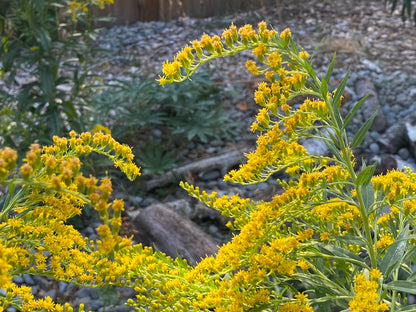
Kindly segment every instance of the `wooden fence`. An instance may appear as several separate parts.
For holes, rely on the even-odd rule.
[[[110,16],[115,18],[114,24],[122,25],[131,24],[140,21],[153,21],[158,20],[163,21],[167,21],[184,16],[193,17],[199,17],[220,16],[241,11],[246,11],[270,5],[274,6],[279,5],[281,0],[114,0],[114,4],[106,7],[104,10],[97,12],[97,16]]]

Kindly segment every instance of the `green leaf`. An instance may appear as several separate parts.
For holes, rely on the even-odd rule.
[[[364,139],[366,134],[370,128],[374,120],[378,113],[379,109],[380,108],[377,108],[376,112],[367,120],[359,130],[354,139],[351,148],[353,149],[357,148],[362,142]]]
[[[365,96],[358,102],[354,105],[354,106],[348,113],[344,120],[344,122],[343,129],[344,129],[349,125],[353,118],[364,102],[368,97],[370,94],[370,93]]]
[[[322,77],[321,86],[321,93],[324,98],[326,98],[328,91],[328,86],[327,81],[323,78]]]
[[[291,36],[289,39],[290,44],[292,48],[293,53],[297,55],[299,54],[298,51],[297,46],[296,48],[296,44],[292,38]]]
[[[410,294],[416,295],[416,282],[407,281],[401,280],[396,280],[398,281],[393,281],[387,284],[382,285],[387,289],[392,290],[393,290],[405,293]]]
[[[334,236],[334,238],[338,241],[351,245],[357,245],[362,246],[367,245],[367,241],[363,238],[357,236],[351,235],[348,235],[344,236]]]
[[[336,296],[342,295],[342,291],[333,287],[333,285],[329,285],[327,281],[316,275],[307,274],[301,273],[295,273],[294,275],[309,286],[308,289],[312,289],[315,291],[329,295]],[[340,287],[341,289],[341,285],[339,285]]]
[[[325,78],[326,81],[330,81],[331,76],[333,71],[333,68],[335,63],[336,55],[336,51],[334,54],[331,62],[327,72]]]
[[[363,202],[364,202],[364,207],[367,214],[370,208],[374,203],[374,191],[372,183],[371,182],[361,186]]]
[[[411,304],[413,305],[405,306],[400,308],[396,308],[396,311],[401,312],[415,312],[416,310],[416,304]]]
[[[377,163],[374,164],[364,168],[358,175],[356,181],[357,185],[365,185],[369,183],[374,174],[374,172],[376,168]]]
[[[402,258],[406,249],[409,227],[408,223],[402,230],[396,238],[395,242],[390,246],[385,255],[380,265],[380,269],[386,280],[390,277],[391,272],[399,265]]]
[[[316,80],[316,76],[314,71],[312,67],[309,63],[310,62],[305,61],[304,64],[304,66],[309,76],[314,80]]]
[[[332,245],[321,245],[320,248],[321,252],[326,253],[324,254],[336,256],[342,258],[346,261],[348,261],[352,262],[356,264],[360,264],[362,267],[366,267],[366,265],[362,258],[361,258],[352,252],[344,248]]]
[[[348,69],[347,73],[340,84],[337,88],[333,98],[332,104],[337,107],[341,106],[338,104],[340,101],[341,97],[343,94],[349,77],[350,69]]]
[[[52,73],[50,68],[46,66],[43,66],[39,68],[39,70],[40,86],[46,97],[48,101],[49,102],[53,102],[55,99],[55,81]]]
[[[43,51],[49,52],[51,50],[52,46],[52,41],[50,36],[47,30],[40,28],[41,29],[36,29],[34,32],[36,38],[39,42],[40,46],[41,47]]]
[[[340,154],[339,150],[335,145],[334,143],[327,140],[323,140],[326,145],[330,150],[332,153],[339,161],[344,162],[344,161],[341,154]]]

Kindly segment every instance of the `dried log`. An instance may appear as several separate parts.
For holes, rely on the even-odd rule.
[[[223,176],[232,168],[237,166],[245,161],[245,153],[249,152],[252,148],[249,147],[250,144],[244,143],[233,147],[232,149],[228,149],[219,154],[201,159],[178,167],[169,171],[163,175],[152,178],[145,182],[141,189],[145,191],[149,191],[156,188],[165,186],[175,180],[182,179],[186,176],[195,176],[201,178],[207,173],[214,170],[219,170],[219,175]]]
[[[162,204],[154,204],[140,211],[132,221],[138,232],[133,239],[148,246],[154,246],[159,250],[174,258],[178,255],[183,258],[187,259],[187,261],[195,264],[207,255],[213,255],[217,252],[218,248],[211,238],[194,223],[182,214],[170,209],[168,205]]]

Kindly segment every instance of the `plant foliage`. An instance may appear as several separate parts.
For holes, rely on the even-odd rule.
[[[118,143],[108,134],[70,133],[70,139],[54,137],[54,145],[47,146],[32,145],[19,170],[15,170],[18,153],[9,148],[0,149],[0,183],[8,187],[0,212],[0,310],[12,305],[23,311],[73,311],[69,304],[60,305],[47,298],[35,299],[27,287],[17,287],[11,277],[24,273],[37,274],[87,287],[124,286],[133,288],[137,294],[126,303],[138,311],[279,311],[348,311],[357,312],[380,311],[414,311],[416,306],[407,299],[410,294],[415,294],[416,228],[416,174],[409,169],[397,170],[374,176],[375,165],[357,167],[352,147],[357,147],[367,131],[371,122],[365,123],[350,142],[345,129],[363,102],[358,102],[344,118],[339,109],[348,74],[334,92],[327,91],[335,58],[323,78],[318,78],[309,61],[309,54],[295,44],[288,28],[279,33],[262,22],[255,31],[250,24],[238,29],[233,25],[220,36],[204,36],[179,52],[174,60],[163,65],[163,74],[159,81],[164,84],[182,81],[190,77],[200,65],[218,57],[224,57],[248,50],[258,57],[258,62],[248,61],[245,67],[254,74],[264,76],[253,97],[260,108],[251,130],[258,132],[256,149],[248,154],[246,163],[237,170],[231,170],[225,177],[226,181],[243,184],[252,184],[267,180],[277,171],[285,171],[291,178],[278,181],[284,190],[269,201],[256,201],[236,195],[209,194],[187,183],[180,184],[188,193],[232,220],[226,225],[236,233],[231,241],[221,246],[217,254],[205,257],[194,266],[179,257],[173,259],[158,251],[140,244],[132,245],[131,240],[117,235],[121,222],[122,200],[110,202],[111,182],[107,177],[100,180],[82,175],[80,156],[96,152],[106,156],[132,180],[139,174],[129,147]],[[91,205],[99,214],[104,224],[96,228],[100,238],[95,242],[87,241],[67,223],[68,217],[79,214],[83,205]],[[300,142],[306,138],[316,138],[325,142],[333,155],[318,156],[309,154]],[[291,107],[287,101],[299,95],[305,95],[302,105]]]
[[[8,0],[0,2],[0,32],[1,36],[0,51],[1,64],[0,69],[0,75],[6,79],[7,86],[12,90],[17,87],[19,91],[1,92],[0,97],[2,108],[0,115],[0,143],[17,148],[26,149],[36,139],[43,144],[50,143],[51,133],[58,134],[68,133],[69,129],[83,130],[87,119],[83,117],[86,112],[85,104],[79,96],[87,94],[88,72],[88,61],[93,51],[91,41],[96,37],[96,32],[92,27],[92,18],[88,8],[97,5],[102,6],[113,1],[71,1],[68,6],[67,1],[57,0]],[[16,80],[19,76],[24,78],[16,85]]]

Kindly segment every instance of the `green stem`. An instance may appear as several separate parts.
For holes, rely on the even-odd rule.
[[[326,94],[321,94],[322,98],[325,100],[326,104],[329,109],[333,126],[332,128],[335,132],[335,136],[339,142],[334,142],[340,149],[343,160],[344,165],[349,173],[356,190],[358,202],[358,208],[360,213],[365,234],[368,245],[368,250],[372,268],[377,268],[377,261],[376,252],[374,248],[374,242],[371,236],[371,231],[369,222],[363,198],[362,189],[361,185],[358,185],[357,181],[357,177],[351,160],[351,156],[350,152],[347,147],[349,145],[347,136],[345,130],[341,130],[338,126],[336,122],[337,118],[335,109],[332,107],[337,103],[331,103]],[[341,116],[337,117],[342,120]]]

